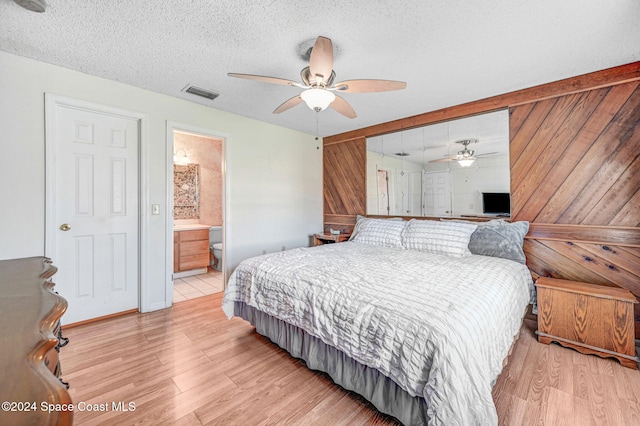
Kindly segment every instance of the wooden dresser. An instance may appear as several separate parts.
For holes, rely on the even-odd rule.
[[[576,349],[582,353],[617,358],[623,366],[636,369],[638,360],[635,352],[634,313],[634,304],[638,303],[632,293],[625,289],[557,279],[542,277],[537,280],[538,308],[538,329],[536,333],[540,342],[546,344],[555,341],[564,346]]]
[[[72,425],[73,412],[65,409],[72,403],[66,384],[62,382],[60,376],[61,372],[58,356],[59,349],[69,341],[60,335],[60,319],[67,307],[67,302],[53,291],[54,284],[50,281],[57,269],[44,257],[29,258],[0,261],[0,344],[2,348],[0,354],[0,401],[3,405],[0,411],[0,425]]]

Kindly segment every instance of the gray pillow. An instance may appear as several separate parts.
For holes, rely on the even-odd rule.
[[[522,221],[511,223],[501,220],[492,220],[488,222],[475,222],[478,226],[476,230],[471,236],[468,248],[473,254],[510,259],[520,263],[525,264],[526,260],[523,248],[524,237],[527,233],[529,229],[529,222]]]

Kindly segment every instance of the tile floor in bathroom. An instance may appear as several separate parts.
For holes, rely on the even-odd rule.
[[[222,292],[224,288],[222,273],[212,268],[208,268],[207,274],[195,275],[174,280],[174,303],[197,298],[203,296],[215,293]]]

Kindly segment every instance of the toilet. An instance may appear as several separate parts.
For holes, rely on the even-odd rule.
[[[210,250],[213,256],[213,258],[211,262],[211,266],[216,270],[221,271],[222,265],[222,255],[223,251],[222,236],[222,226],[211,226],[210,229]]]

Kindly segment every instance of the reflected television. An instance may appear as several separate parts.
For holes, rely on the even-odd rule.
[[[483,210],[483,214],[489,215],[506,216],[510,216],[510,193],[482,192]]]

